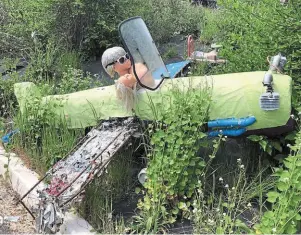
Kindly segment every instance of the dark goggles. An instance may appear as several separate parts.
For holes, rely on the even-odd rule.
[[[106,65],[106,68],[111,65],[115,64],[117,62],[121,64],[123,64],[130,58],[128,54],[126,52],[126,54],[115,61]]]

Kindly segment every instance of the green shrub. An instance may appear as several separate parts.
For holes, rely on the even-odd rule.
[[[55,88],[54,90],[54,94],[65,94],[72,93],[77,91],[86,90],[93,87],[98,87],[102,85],[98,79],[97,81],[95,77],[94,77],[89,74],[85,75],[83,71],[79,69],[75,69],[71,67],[66,67],[66,72],[63,72],[62,76]]]
[[[13,91],[13,87],[14,83],[19,81],[21,80],[17,72],[13,72],[9,74],[11,78],[4,80],[0,74],[0,117],[11,118],[15,113],[16,108],[17,110],[17,101]]]
[[[83,200],[79,207],[80,212],[93,226],[99,233],[111,234],[114,233],[123,233],[125,228],[122,219],[118,213],[114,210],[116,209],[122,213],[121,209],[117,207],[122,202],[128,201],[127,202],[131,203],[134,185],[132,177],[132,168],[134,164],[133,154],[134,150],[133,148],[124,149],[118,153],[114,157],[105,172],[101,177],[95,179],[85,190],[85,200]]]
[[[301,133],[299,132],[296,136],[296,142],[293,146],[289,146],[291,150],[291,154],[284,160],[284,167],[276,168],[273,176],[277,178],[275,189],[268,192],[267,195],[267,201],[273,204],[272,205],[271,209],[267,211],[263,214],[262,219],[255,227],[257,229],[257,233],[268,234],[266,233],[281,234],[293,234],[297,232],[301,221],[300,209],[301,203],[300,197],[301,189],[300,185],[301,177],[301,157],[300,153],[301,145]]]
[[[139,15],[146,21],[156,42],[166,41],[176,33],[186,33],[196,31],[199,27],[202,20],[202,8],[191,6],[188,1],[168,0],[105,0],[101,1],[95,0],[59,0],[35,1],[33,0],[13,1],[4,0],[0,6],[0,12],[3,12],[4,18],[0,25],[0,41],[7,42],[0,45],[0,51],[4,52],[8,49],[22,54],[29,48],[33,48],[34,43],[38,40],[45,46],[50,38],[55,38],[55,45],[60,45],[67,51],[79,51],[84,58],[98,56],[106,48],[120,43],[118,36],[118,25],[121,21],[131,17]]]
[[[207,18],[208,21],[203,30],[205,32],[211,32],[218,28],[220,30],[214,34],[212,32],[210,37],[214,37],[224,45],[220,55],[226,58],[229,62],[225,67],[216,67],[214,73],[226,73],[261,70],[267,70],[268,66],[266,58],[277,54],[280,52],[287,57],[288,62],[285,68],[285,73],[289,74],[294,79],[294,88],[293,103],[295,108],[299,108],[301,96],[300,92],[301,66],[301,60],[300,51],[301,47],[299,31],[301,25],[300,20],[301,20],[300,7],[300,1],[289,1],[287,6],[281,5],[279,1],[269,0],[256,1],[250,0],[245,1],[239,0],[220,0],[218,3],[221,9],[211,14],[216,14],[220,21],[216,21],[212,16]]]
[[[182,88],[175,85],[170,98],[170,106],[167,110],[162,112],[160,107],[154,107],[154,113],[161,113],[158,125],[150,125],[151,140],[150,142],[152,149],[149,155],[149,159],[147,171],[147,181],[145,184],[145,194],[143,200],[139,202],[138,207],[141,211],[135,219],[135,228],[137,232],[156,233],[164,228],[164,226],[175,222],[178,215],[187,217],[189,213],[190,201],[194,194],[194,190],[198,184],[198,180],[204,171],[205,163],[203,158],[196,155],[199,148],[199,141],[205,137],[204,130],[204,123],[208,120],[207,113],[210,102],[210,89],[205,85],[196,89],[185,87],[185,93]],[[216,140],[214,146],[216,151],[221,140]]]

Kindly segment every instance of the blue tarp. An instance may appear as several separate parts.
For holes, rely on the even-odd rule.
[[[166,65],[166,67],[170,74],[170,78],[175,78],[182,70],[184,68],[191,62],[190,60],[186,60],[184,61],[173,63]]]
[[[166,70],[167,69],[169,73],[170,78],[175,78],[182,70],[183,69],[191,62],[190,60],[186,60],[184,61],[168,64],[167,63],[166,68],[164,67],[156,69],[152,74],[153,78],[157,80],[159,79],[163,79],[161,77],[161,74],[163,74],[167,71]]]

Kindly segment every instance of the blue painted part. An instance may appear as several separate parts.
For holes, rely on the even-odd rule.
[[[170,77],[171,78],[175,78],[182,70],[184,68],[189,64],[192,62],[189,60],[184,60],[186,61],[176,62],[178,63],[173,63],[166,65],[167,70],[169,71]]]
[[[249,116],[251,117],[242,118],[236,119],[238,118],[232,118],[222,119],[210,121],[208,123],[208,128],[219,127],[245,127],[251,125],[256,122],[256,118],[253,116]]]
[[[245,128],[242,128],[238,129],[226,129],[211,131],[208,132],[208,136],[211,137],[217,137],[218,135],[229,136],[239,136],[243,134],[243,133],[247,131],[246,130]]]
[[[161,75],[163,74],[167,77],[169,77],[169,74],[167,73],[168,71],[165,67],[161,67],[157,69],[153,72],[152,73],[152,77],[156,80],[160,80],[162,79]]]
[[[152,76],[155,80],[159,80],[162,79],[161,76],[162,74],[166,73],[166,70],[167,69],[170,78],[175,78],[182,70],[183,69],[191,62],[190,60],[186,60],[184,61],[168,64],[167,63],[166,67],[159,68],[155,70],[152,74]]]
[[[2,142],[7,144],[8,143],[10,142],[10,137],[11,137],[15,134],[19,132],[19,129],[15,129],[17,130],[12,131],[5,135],[1,138]]]

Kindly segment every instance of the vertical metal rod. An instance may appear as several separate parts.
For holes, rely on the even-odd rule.
[[[51,172],[47,172],[42,179],[41,179],[33,186],[29,189],[27,193],[24,193],[26,194],[22,196],[22,198],[17,201],[16,205],[18,205],[18,203],[22,201],[32,190],[46,178],[50,173]],[[81,139],[78,144],[67,153],[64,158],[59,161],[64,161],[62,160],[66,159],[66,157],[84,141],[85,137]],[[56,169],[53,173],[52,171],[52,174],[56,172]],[[95,138],[93,136],[91,140]],[[53,168],[52,166],[51,170]]]
[[[25,202],[21,201],[20,202],[23,206],[33,218],[35,220],[36,219],[34,215],[33,214],[29,209],[24,203]]]
[[[22,201],[32,190],[46,178],[49,174],[50,173],[46,173],[44,177],[38,181],[35,185],[30,188],[27,193],[26,193],[21,197],[22,198],[18,200],[16,204],[17,206],[18,204],[18,203]]]

